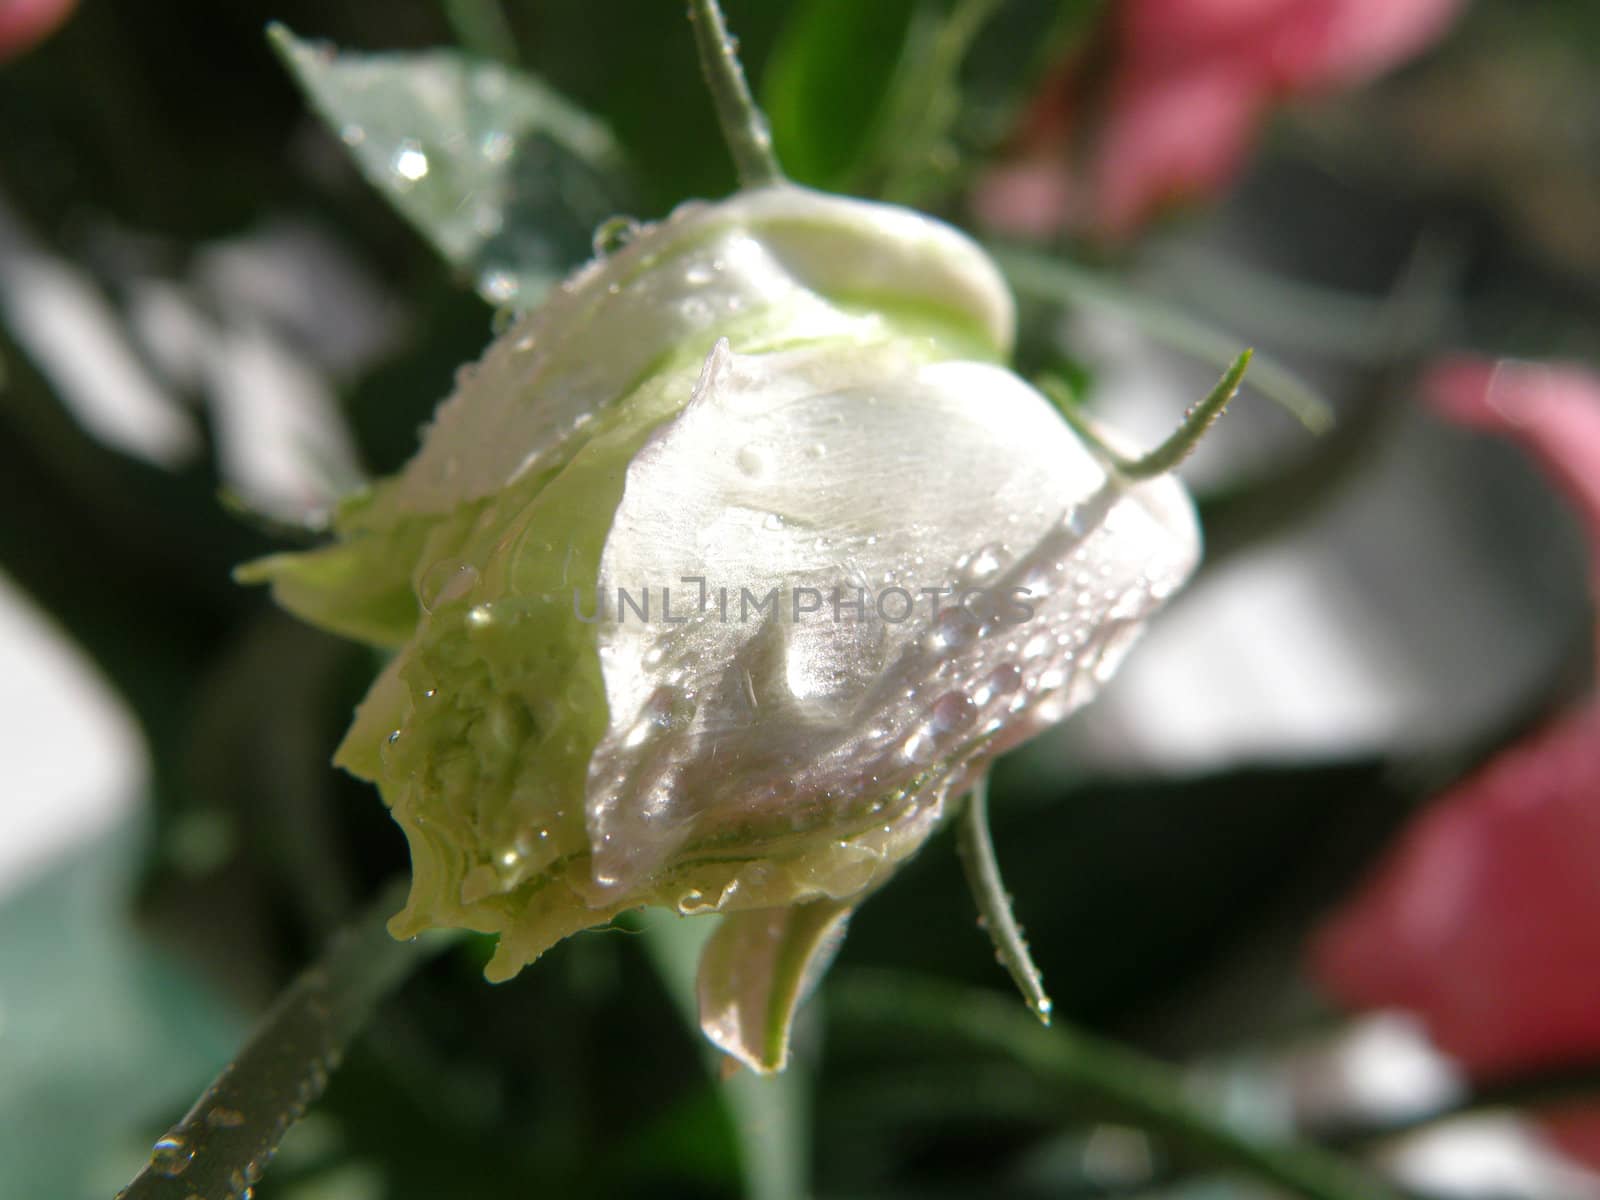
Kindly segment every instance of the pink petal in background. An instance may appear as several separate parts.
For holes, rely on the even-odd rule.
[[[0,0],[0,63],[21,54],[46,37],[63,23],[75,7],[76,0]]]
[[[1600,1058],[1600,699],[1599,695],[1512,747],[1432,803],[1357,894],[1322,928],[1311,949],[1311,972],[1330,994],[1352,1008],[1403,1008],[1422,1018],[1435,1044],[1481,1079]],[[1455,356],[1437,363],[1423,378],[1422,395],[1440,414],[1465,425],[1509,437],[1525,447],[1585,522],[1591,537],[1591,569],[1600,602],[1600,377],[1586,367]],[[1542,1120],[1547,1136],[1572,1157],[1600,1166],[1600,1107],[1580,1106],[1551,1113]]]
[[[1268,100],[1257,79],[1221,63],[1201,66],[1179,75],[1131,76],[1119,87],[1100,133],[1091,171],[1093,179],[1092,224],[1100,232],[1115,239],[1130,235],[1166,204],[1214,193],[1238,173],[1253,144],[1257,126]]]
[[[1509,436],[1523,445],[1535,458],[1584,520],[1591,539],[1591,566],[1600,595],[1600,375],[1582,366],[1456,356],[1437,364],[1423,379],[1424,396],[1438,412],[1459,423]]]
[[[1464,0],[1124,0],[1108,9],[1101,52],[1108,53],[1102,106],[1080,104],[1080,84],[1096,76],[1071,69],[1053,74],[1020,125],[1018,163],[996,167],[978,185],[973,204],[982,221],[1001,231],[1036,237],[1070,227],[1116,240],[1132,234],[1168,203],[1217,193],[1237,174],[1253,148],[1257,127],[1275,102],[1297,93],[1360,83],[1410,58],[1444,34],[1464,5]],[[1074,163],[1069,140],[1087,132],[1091,144],[1083,161]],[[1081,175],[1091,193],[1086,205],[1077,203]],[[1044,177],[1052,170],[1062,177],[1054,187]],[[1085,130],[1084,114],[1098,122],[1097,129]]]
[[[1421,1016],[1434,1043],[1478,1077],[1486,1077],[1600,1055],[1600,707],[1599,702],[1577,711],[1516,746],[1435,801],[1411,827],[1357,896],[1319,933],[1312,950],[1312,973],[1333,996],[1352,1008],[1400,1008]]]

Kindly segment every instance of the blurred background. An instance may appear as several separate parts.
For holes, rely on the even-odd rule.
[[[1319,1142],[1424,1197],[1600,1198],[1600,708],[1592,697],[1600,485],[1600,10],[1587,0],[725,0],[784,165],[799,182],[913,204],[957,222],[994,247],[1022,302],[1021,370],[1063,373],[1097,414],[1153,443],[1245,344],[1259,348],[1252,386],[1184,472],[1202,505],[1208,560],[1095,706],[1001,763],[991,804],[999,859],[1063,1023],[1173,1064],[1172,1086],[1246,1138]],[[683,200],[734,186],[676,0],[0,1],[0,1195],[107,1197],[128,1180],[278,991],[407,856],[376,795],[327,763],[377,664],[371,653],[296,623],[229,579],[233,565],[278,546],[307,544],[334,498],[408,458],[419,426],[512,312],[589,255],[591,232],[617,213],[655,220]],[[671,956],[617,931],[573,937],[508,985],[485,985],[477,944],[438,958],[389,1000],[255,1194],[297,1200],[516,1196],[1245,1197],[1286,1195],[1082,1094],[1045,1060],[874,1018],[860,982],[1007,990],[943,834],[863,909],[803,1026],[797,1064],[779,1085],[724,1087],[708,1064]],[[269,21],[367,58],[268,46]],[[1338,424],[1313,437],[1287,411],[1322,400]]]

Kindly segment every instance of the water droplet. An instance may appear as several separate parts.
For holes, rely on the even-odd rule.
[[[361,145],[365,142],[367,134],[364,128],[358,124],[352,123],[345,123],[340,130],[340,139],[348,146],[353,148]]]
[[[704,286],[711,283],[715,277],[715,271],[710,265],[702,263],[695,263],[685,271],[684,280],[687,285],[695,287]]]
[[[596,258],[604,258],[626,247],[640,231],[642,225],[635,219],[628,216],[615,216],[604,221],[595,229],[592,239],[592,248]]]
[[[923,727],[911,734],[902,745],[901,754],[909,762],[915,764],[927,763],[933,758],[935,747],[935,739],[930,729]]]
[[[1003,564],[1005,551],[1000,545],[991,543],[980,548],[964,563],[963,572],[966,579],[976,581],[990,577],[997,573]]]
[[[470,609],[466,618],[468,624],[475,628],[484,628],[490,626],[494,619],[492,606],[488,604],[479,604]]]
[[[452,560],[443,560],[435,563],[423,572],[417,588],[418,599],[424,611],[431,613],[437,608],[463,598],[475,587],[478,581],[478,571],[472,565]]]
[[[935,736],[959,731],[971,724],[977,718],[977,707],[966,694],[952,691],[941,697],[933,706],[930,721],[930,730]]]
[[[163,1137],[154,1144],[150,1158],[151,1167],[157,1174],[167,1178],[175,1178],[187,1170],[195,1156],[195,1149],[186,1143],[184,1139],[174,1132]]]
[[[1010,694],[1018,690],[1022,684],[1022,676],[1018,667],[1012,664],[1005,664],[994,669],[978,686],[974,693],[974,699],[980,705],[985,705],[992,699]]]
[[[406,139],[400,143],[391,160],[391,168],[403,185],[408,186],[422,179],[428,174],[430,166],[427,154],[423,151],[419,143],[411,139]]]
[[[741,448],[736,455],[736,463],[740,472],[749,477],[755,478],[764,474],[767,467],[766,455],[759,447],[752,445]]]
[[[480,142],[480,152],[483,158],[492,164],[503,164],[510,158],[514,145],[514,140],[508,132],[501,130],[492,130],[483,135]]]
[[[941,650],[957,649],[970,643],[976,634],[976,623],[969,612],[959,607],[943,608],[935,622],[932,638],[935,648]]]
[[[776,531],[781,530],[784,526],[784,519],[780,514],[774,513],[768,513],[763,521],[763,528],[770,531]]]
[[[506,304],[515,298],[518,288],[516,277],[504,269],[494,268],[483,272],[479,277],[477,286],[480,293],[496,304]]]

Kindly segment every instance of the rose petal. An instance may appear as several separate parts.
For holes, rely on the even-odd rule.
[[[795,1014],[833,958],[852,908],[849,903],[821,900],[797,906],[742,911],[726,915],[702,951],[697,984],[701,1028],[710,1041],[731,1057],[763,1075],[782,1070],[787,1065],[791,1028]]]
[[[1093,218],[1096,229],[1114,238],[1128,236],[1162,207],[1175,201],[1212,194],[1236,175],[1254,141],[1255,132],[1269,96],[1255,72],[1237,70],[1230,62],[1201,63],[1180,74],[1134,74],[1119,85],[1099,139],[1093,166]]]
[[[1316,978],[1338,999],[1357,1008],[1404,1008],[1422,1016],[1435,1043],[1476,1074],[1487,1075],[1600,1053],[1600,815],[1600,703],[1563,719],[1507,751],[1440,799],[1409,829],[1363,890],[1330,921],[1313,944],[1312,965]]]
[[[1589,530],[1597,591],[1600,595],[1600,375],[1577,364],[1547,364],[1459,356],[1439,362],[1423,379],[1422,393],[1438,412],[1460,423],[1510,436],[1531,452],[1573,504]]]
[[[76,0],[0,0],[0,63],[16,57],[46,38],[65,22],[76,6]]]
[[[597,886],[624,889],[691,842],[716,840],[717,829],[770,829],[777,840],[808,824],[882,829],[882,842],[846,845],[815,869],[814,894],[843,896],[859,890],[916,844],[950,782],[928,771],[971,752],[975,738],[1000,727],[1012,742],[1084,702],[1159,601],[1185,578],[1199,554],[1189,501],[1171,477],[1127,489],[1113,483],[1044,397],[1003,368],[968,361],[919,364],[902,348],[810,349],[760,356],[734,355],[721,345],[709,359],[692,403],[635,456],[600,567],[603,591],[655,592],[655,620],[630,619],[622,608],[598,633],[611,723],[591,762],[587,810]],[[1015,587],[1032,592],[1033,612],[979,620],[947,602],[938,622],[923,589],[977,588],[972,610],[1003,613]],[[662,586],[680,595],[677,624],[661,614]],[[842,598],[868,597],[863,613],[829,608],[836,588]],[[869,808],[898,796],[905,798],[875,820]],[[708,603],[696,608],[696,589],[690,578],[704,578]],[[750,607],[773,592],[777,610]]]

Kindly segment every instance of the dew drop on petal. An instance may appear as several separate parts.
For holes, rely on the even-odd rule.
[[[750,445],[740,449],[736,456],[736,463],[741,473],[748,477],[757,478],[765,474],[767,467],[767,459],[765,454],[758,446]]]
[[[1004,548],[996,544],[992,543],[982,547],[967,559],[962,568],[962,573],[965,579],[976,582],[993,576],[1000,570],[1004,559]]]
[[[973,723],[977,715],[977,707],[965,693],[952,692],[943,696],[934,704],[929,724],[931,732],[936,736],[960,731]]]
[[[604,221],[595,229],[592,239],[592,248],[596,258],[604,258],[626,247],[640,231],[642,225],[635,219],[628,216],[614,216]]]
[[[417,589],[418,599],[424,611],[430,613],[441,606],[465,597],[478,583],[478,570],[471,565],[453,560],[443,560],[435,563],[422,573]]]
[[[950,607],[942,610],[935,622],[932,637],[934,647],[939,650],[953,650],[969,644],[976,635],[976,623],[969,612],[959,607]]]

